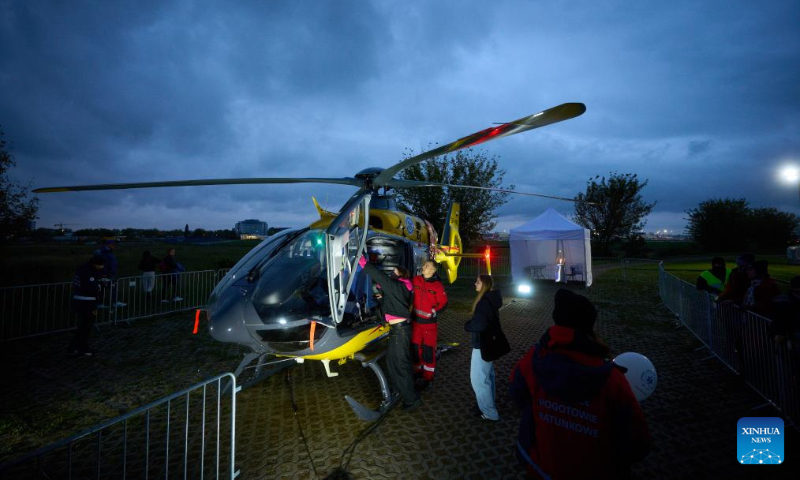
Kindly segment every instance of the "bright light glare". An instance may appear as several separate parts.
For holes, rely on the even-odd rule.
[[[522,284],[518,286],[518,292],[524,294],[530,294],[532,290],[531,286],[527,284]]]
[[[800,181],[800,169],[796,166],[791,165],[784,167],[781,171],[781,176],[785,181],[793,183]]]

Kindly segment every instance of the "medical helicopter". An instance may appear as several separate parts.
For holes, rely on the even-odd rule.
[[[389,190],[400,188],[468,188],[503,192],[570,201],[575,199],[487,187],[459,185],[394,178],[400,171],[420,162],[496,139],[577,117],[587,110],[583,103],[566,103],[532,115],[490,127],[450,143],[406,159],[387,168],[367,168],[350,177],[334,178],[249,178],[189,180],[41,188],[34,193],[216,185],[316,183],[354,186],[359,188],[338,212],[326,211],[313,199],[320,218],[307,227],[284,230],[267,238],[241,259],[214,288],[205,309],[210,334],[215,340],[243,345],[251,349],[234,373],[238,380],[247,370],[249,385],[279,370],[288,362],[321,361],[329,378],[339,375],[330,368],[331,361],[341,365],[352,359],[373,370],[380,383],[383,400],[378,410],[370,410],[348,395],[346,399],[359,417],[372,421],[391,406],[391,391],[378,360],[384,353],[377,343],[389,334],[389,327],[382,320],[369,278],[357,264],[364,251],[369,260],[388,272],[399,265],[418,273],[426,260],[433,259],[442,266],[450,283],[456,280],[460,259],[470,254],[463,253],[459,231],[459,204],[451,205],[440,242],[434,227],[426,220],[401,212]]]

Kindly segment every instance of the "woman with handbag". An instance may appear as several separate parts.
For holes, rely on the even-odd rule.
[[[510,349],[500,325],[499,310],[502,304],[502,298],[499,290],[492,290],[493,282],[491,275],[479,275],[475,283],[476,297],[473,303],[472,317],[465,325],[465,330],[472,333],[472,354],[470,374],[471,383],[476,396],[478,408],[474,415],[478,418],[490,421],[498,421],[499,417],[495,400],[495,374],[492,362],[507,353]]]

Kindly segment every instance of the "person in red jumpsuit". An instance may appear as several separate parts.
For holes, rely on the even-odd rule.
[[[411,344],[415,375],[419,377],[416,386],[420,391],[428,388],[434,377],[436,358],[437,336],[437,323],[438,317],[447,304],[447,296],[443,285],[437,274],[437,265],[433,260],[427,260],[422,268],[422,274],[414,277],[412,281],[414,291],[413,300],[414,319],[412,323],[412,331]]]

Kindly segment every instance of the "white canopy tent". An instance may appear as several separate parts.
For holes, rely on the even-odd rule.
[[[592,283],[590,231],[564,217],[551,207],[538,217],[510,231],[509,241],[510,245],[512,279],[516,282],[532,279],[548,279],[560,281],[577,280],[584,281],[588,288]]]

